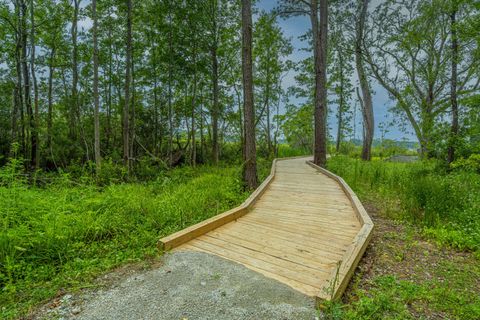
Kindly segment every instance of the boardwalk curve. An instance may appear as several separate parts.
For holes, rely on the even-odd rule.
[[[162,250],[182,250],[206,252],[241,264],[268,277],[279,281],[307,295],[323,300],[337,299],[342,295],[370,239],[373,223],[355,194],[341,178],[313,164],[309,158],[276,159],[273,163],[271,173],[258,189],[240,206],[159,240],[159,245]]]

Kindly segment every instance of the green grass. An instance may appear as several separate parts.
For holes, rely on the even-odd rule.
[[[478,261],[480,247],[480,175],[473,172],[448,172],[434,162],[396,163],[377,161],[365,162],[342,156],[335,156],[328,161],[328,168],[344,178],[364,202],[372,204],[379,209],[379,215],[384,218],[377,220],[373,246],[369,248],[370,264],[361,265],[352,281],[352,287],[345,298],[346,302],[333,302],[322,305],[326,319],[480,319],[480,265]],[[434,241],[433,245],[424,239]]]
[[[480,175],[474,172],[458,171],[448,172],[436,162],[394,163],[377,160],[367,162],[342,156],[331,157],[328,163],[328,168],[345,179],[348,184],[364,199],[374,199],[381,203],[385,212],[395,218],[403,218],[423,228],[425,234],[443,244],[452,246],[459,249],[480,252]]]
[[[248,196],[242,189],[239,168],[225,166],[216,168],[204,166],[193,169],[186,167],[162,172],[153,180],[147,183],[132,183],[114,184],[101,188],[89,183],[74,182],[65,176],[55,178],[53,182],[40,188],[28,186],[11,166],[6,166],[0,174],[0,285],[2,289],[0,293],[1,318],[14,318],[24,315],[37,304],[54,296],[60,288],[74,289],[90,285],[95,277],[108,270],[125,263],[138,261],[158,255],[156,245],[159,238],[233,207],[242,202]]]

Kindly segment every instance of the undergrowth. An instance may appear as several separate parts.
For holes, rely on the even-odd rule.
[[[384,211],[395,218],[402,218],[422,227],[424,234],[434,239],[442,244],[451,246],[461,250],[475,251],[478,257],[480,250],[480,174],[461,170],[450,172],[436,162],[395,163],[378,160],[367,162],[343,156],[331,157],[328,163],[328,168],[345,179],[348,184],[357,192],[360,198],[367,199],[373,197],[379,199]]]
[[[62,288],[74,289],[90,285],[94,278],[103,272],[125,263],[137,261],[158,255],[156,245],[159,238],[229,209],[241,203],[248,195],[242,189],[240,168],[227,166],[214,167],[202,166],[195,169],[184,167],[160,172],[155,179],[145,183],[124,183],[101,186],[91,183],[90,179],[72,180],[67,173],[51,177],[47,185],[34,186],[26,181],[21,169],[22,164],[13,158],[8,165],[0,170],[0,288],[1,319],[24,316],[35,305],[52,297]]]

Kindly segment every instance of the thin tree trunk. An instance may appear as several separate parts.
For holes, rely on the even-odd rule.
[[[131,72],[131,82],[132,94],[130,108],[131,108],[130,135],[130,150],[129,154],[131,159],[135,159],[135,149],[134,143],[136,139],[136,111],[135,106],[136,102],[136,98],[135,75],[135,69],[134,52],[132,49]]]
[[[40,151],[39,146],[39,101],[38,86],[35,69],[35,60],[36,56],[35,49],[35,29],[34,6],[34,0],[30,0],[30,19],[31,25],[30,42],[30,64],[34,96],[34,122],[32,130],[32,146],[31,144],[32,152],[32,158],[31,162],[34,169],[38,169],[40,157],[39,152]]]
[[[344,70],[343,61],[343,57],[341,53],[339,53],[339,60],[340,78],[339,103],[338,114],[337,119],[338,117],[337,141],[336,142],[336,152],[339,152],[341,143],[342,141],[343,123],[344,101],[344,73],[343,75]]]
[[[21,65],[22,57],[22,44],[21,23],[21,19],[20,6],[18,0],[15,3],[15,13],[17,17],[17,25],[16,38],[15,55],[16,77],[15,92],[15,96],[16,112],[14,112],[16,123],[16,117],[18,117],[18,112],[20,115],[20,142],[22,149],[20,150],[24,150],[25,142],[25,129],[23,112],[24,108],[22,92],[22,63]],[[12,141],[15,142],[17,141],[17,133],[17,129],[12,134]],[[13,128],[17,127],[12,125]]]
[[[55,70],[54,61],[56,52],[56,48],[55,43],[51,49],[49,59],[49,67],[48,90],[48,94],[47,129],[47,148],[51,153],[52,144],[52,140],[53,118],[53,79]]]
[[[123,156],[124,164],[130,171],[129,138],[129,120],[130,94],[131,72],[131,66],[132,44],[132,0],[127,0],[127,33],[126,46],[125,87],[124,86],[125,95],[123,111]]]
[[[374,120],[372,98],[370,88],[365,70],[363,56],[363,41],[365,22],[369,1],[370,0],[362,0],[359,16],[356,26],[356,34],[355,53],[356,67],[362,93],[363,99],[362,104],[362,108],[364,131],[364,135],[362,153],[362,159],[367,161],[371,160],[371,150],[374,133]]]
[[[197,100],[196,102],[197,82],[197,75],[196,52],[196,39],[193,39],[193,63],[194,67],[193,82],[192,100],[191,119],[191,135],[192,139],[191,160],[191,164],[194,168],[196,165],[196,141],[195,137],[196,133],[195,124],[195,112],[196,106]],[[194,29],[194,33],[195,35],[195,31]]]
[[[96,0],[92,0],[93,26],[93,67],[94,71],[93,84],[94,106],[94,151],[95,155],[96,171],[98,175],[101,169],[101,161],[100,138],[100,130],[99,111],[100,107],[99,96],[98,81],[99,83],[98,70],[99,65],[98,56],[98,43],[97,36],[98,24]]]
[[[457,90],[457,74],[458,52],[458,43],[456,27],[456,15],[457,11],[455,7],[450,15],[451,49],[452,58],[451,59],[451,95],[451,106],[452,114],[451,131],[450,144],[448,150],[448,163],[454,162],[455,156],[455,150],[459,128],[458,111]]]
[[[242,0],[242,58],[243,80],[244,102],[245,139],[245,148],[244,181],[247,188],[251,189],[255,189],[258,185],[256,166],[256,152],[255,129],[255,115],[253,95],[253,80],[252,57],[252,25],[251,0]]]
[[[81,0],[73,0],[74,7],[74,11],[72,24],[71,28],[72,46],[72,95],[71,99],[72,107],[70,112],[69,134],[72,143],[76,143],[77,138],[77,134],[76,130],[77,126],[77,116],[79,112],[78,97],[78,48],[77,43],[78,25],[78,21],[79,7]]]
[[[110,151],[111,141],[111,135],[112,131],[111,124],[112,97],[112,87],[113,79],[112,75],[113,71],[113,57],[112,42],[110,42],[109,45],[109,56],[108,87],[107,109],[106,138],[106,150]],[[112,37],[112,30],[110,26],[109,25],[108,34],[109,39],[113,38]]]
[[[172,95],[173,61],[173,37],[172,10],[172,5],[171,0],[169,2],[169,52],[168,82],[168,112],[169,132],[168,149],[169,165],[171,166],[173,163],[173,120],[172,99]]]
[[[26,2],[23,0],[20,1],[21,19],[21,29],[22,53],[21,58],[23,77],[24,103],[26,109],[28,120],[28,124],[26,132],[26,136],[30,139],[30,151],[26,147],[25,153],[25,157],[30,159],[29,167],[32,168],[35,164],[34,160],[35,155],[32,151],[35,144],[34,137],[32,133],[34,126],[34,116],[32,108],[32,104],[30,92],[31,91],[30,84],[30,78],[28,65],[27,60],[27,7]]]
[[[327,92],[326,88],[327,82],[326,76],[327,54],[328,13],[327,0],[320,0],[320,22],[318,19],[317,0],[311,0],[311,12],[310,16],[314,41],[314,54],[315,76],[315,105],[314,120],[315,126],[314,149],[314,163],[322,167],[326,166],[327,142],[326,124]]]

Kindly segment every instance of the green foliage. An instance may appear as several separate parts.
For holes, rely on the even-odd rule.
[[[159,172],[154,180],[147,183],[134,183],[112,184],[102,188],[89,184],[92,180],[72,180],[69,174],[58,175],[53,182],[43,187],[27,187],[18,174],[19,164],[14,161],[0,170],[0,284],[2,288],[0,300],[2,318],[12,318],[20,316],[33,305],[53,296],[60,288],[69,287],[78,288],[88,284],[100,273],[126,262],[140,260],[157,254],[156,243],[159,238],[233,207],[241,202],[246,196],[242,191],[238,168],[205,166],[194,169],[187,167]],[[105,176],[110,169],[117,176],[116,167],[105,162]]]
[[[327,319],[381,320],[386,319],[418,319],[415,312],[419,309],[424,309],[426,305],[437,314],[447,313],[457,319],[478,319],[480,315],[480,302],[477,297],[467,295],[462,293],[463,288],[471,284],[465,284],[467,271],[452,268],[452,273],[444,276],[453,281],[449,283],[434,281],[427,281],[423,283],[414,283],[410,281],[398,279],[397,277],[390,275],[376,277],[371,284],[369,290],[356,290],[356,299],[350,305],[343,305],[337,302],[331,302],[324,305],[324,311]]]
[[[438,162],[394,163],[382,161],[365,162],[342,156],[330,158],[328,168],[344,178],[361,197],[377,196],[381,198],[387,212],[393,213],[402,212],[402,217],[424,227],[425,233],[442,243],[462,249],[480,251],[480,175],[475,173],[461,171],[448,173]]]
[[[480,154],[473,154],[466,158],[462,158],[455,160],[452,164],[451,162],[451,167],[454,169],[458,169],[467,171],[480,173]]]

